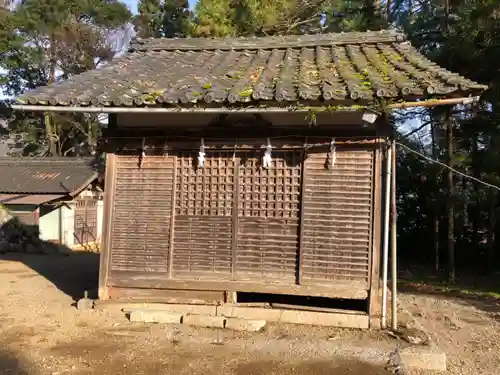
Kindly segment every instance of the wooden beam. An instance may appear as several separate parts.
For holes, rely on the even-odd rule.
[[[233,280],[235,280],[237,276],[236,261],[237,254],[238,228],[239,228],[238,223],[239,199],[240,191],[239,185],[240,179],[239,177],[240,157],[235,158],[235,163],[233,171],[233,196],[232,219],[232,239],[231,244],[232,248],[231,255],[231,275]]]
[[[478,97],[462,97],[460,98],[438,99],[425,100],[425,101],[408,102],[396,103],[388,105],[388,109],[395,109],[410,108],[421,107],[428,108],[447,105],[462,105],[471,104],[480,100]]]
[[[114,271],[108,275],[107,286],[159,289],[175,289],[209,291],[231,291],[257,293],[280,294],[284,294],[332,298],[353,299],[366,299],[368,296],[368,292],[365,286],[354,284],[340,284],[333,281],[327,286],[268,283],[224,281],[176,280],[169,280],[163,275],[158,274],[154,275],[122,271]]]
[[[175,290],[169,289],[151,289],[129,288],[119,288],[113,287],[109,289],[109,296],[110,300],[117,300],[122,303],[126,301],[155,303],[197,304],[207,304],[224,302],[224,292],[218,291]]]
[[[173,267],[174,245],[175,225],[176,207],[177,201],[176,203],[177,187],[176,181],[177,179],[177,169],[178,155],[173,156],[174,169],[173,173],[172,200],[171,214],[170,223],[170,238],[168,260],[168,278],[172,278],[173,272]],[[182,186],[182,182],[178,185]]]
[[[302,277],[304,258],[304,252],[305,252],[303,239],[304,235],[305,218],[304,216],[306,184],[306,179],[307,173],[306,162],[308,155],[307,151],[305,149],[302,154],[302,167],[300,201],[300,218],[299,241],[299,251],[297,273],[297,284],[302,284]]]

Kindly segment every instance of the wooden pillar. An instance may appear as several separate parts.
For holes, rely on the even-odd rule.
[[[393,140],[391,144],[392,154],[392,163],[391,186],[391,278],[392,276],[391,285],[391,328],[396,331],[398,327],[397,308],[397,210],[396,201],[397,197],[396,192],[396,169],[397,165],[396,154],[396,142]]]
[[[377,145],[375,150],[374,165],[373,205],[372,214],[372,250],[371,259],[370,282],[370,287],[368,305],[370,328],[380,329],[381,325],[381,317],[382,307],[381,302],[380,273],[381,235],[382,227],[381,222],[382,212],[381,208],[382,198],[382,166],[383,156],[381,146],[381,139],[377,139]]]
[[[100,249],[100,258],[99,277],[98,296],[100,300],[105,300],[109,298],[109,295],[107,287],[107,281],[109,270],[111,251],[111,245],[112,225],[116,177],[116,155],[113,153],[108,153],[106,157],[105,189],[103,206],[103,224],[102,237]]]

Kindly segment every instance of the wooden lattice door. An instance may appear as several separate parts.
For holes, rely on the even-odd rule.
[[[76,244],[86,244],[98,241],[97,240],[97,201],[92,199],[81,199],[76,201],[75,218],[74,233]]]
[[[271,166],[267,168],[262,168],[262,151],[246,152],[239,163],[237,226],[236,279],[241,280],[268,281],[295,283],[297,279],[300,201],[301,161],[302,153],[297,151],[281,152],[273,152]]]
[[[232,271],[233,214],[236,160],[232,157],[234,153],[225,151],[207,153],[203,168],[199,168],[195,165],[197,152],[178,152],[176,164],[175,203],[172,264],[171,274],[173,278],[223,280],[231,279]]]

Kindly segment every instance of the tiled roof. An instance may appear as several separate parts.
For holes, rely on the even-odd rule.
[[[480,93],[487,87],[441,68],[427,59],[408,43],[403,35],[395,31],[379,31],[377,32],[330,34],[280,37],[210,39],[201,38],[136,40],[125,56],[114,61],[105,67],[86,72],[59,83],[36,89],[21,96],[17,101],[22,104],[77,106],[107,106],[120,107],[127,106],[197,104],[217,103],[230,104],[261,101],[291,102],[320,100],[339,103],[343,102],[350,103],[354,100],[372,101],[377,98],[412,100],[425,97],[464,96]]]
[[[86,158],[77,159],[75,158],[26,158],[3,157],[0,160],[0,193],[48,194],[64,194],[73,195],[78,193],[85,188],[98,177],[98,174],[92,165],[92,159]]]

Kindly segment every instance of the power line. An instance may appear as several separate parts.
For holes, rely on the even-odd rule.
[[[486,182],[478,179],[474,177],[461,172],[455,169],[444,163],[440,162],[425,155],[401,143],[397,142],[396,143],[396,144],[413,153],[423,158],[432,163],[434,163],[446,168],[459,175],[477,182],[481,184],[500,191],[500,187]]]

